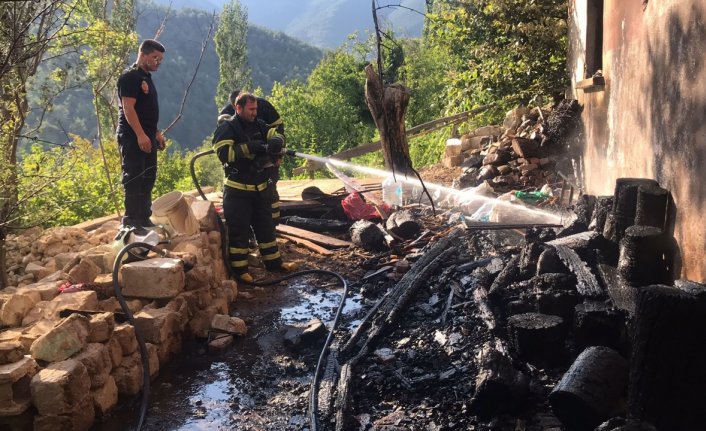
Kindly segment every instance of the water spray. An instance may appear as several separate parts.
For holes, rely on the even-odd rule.
[[[424,182],[424,186],[428,189],[433,191],[440,196],[447,196],[453,198],[456,205],[463,205],[475,203],[482,204],[489,203],[503,210],[512,211],[516,214],[522,214],[537,220],[541,220],[546,223],[561,224],[561,217],[550,212],[526,207],[521,205],[478,194],[476,188],[461,190],[451,188],[432,183]],[[286,150],[286,155],[299,157],[324,164],[328,164],[339,167],[375,176],[386,177],[394,173],[385,170],[358,165],[333,158],[324,157],[303,153],[293,150]],[[422,183],[416,178],[409,178],[403,174],[395,177],[396,182],[415,188],[422,189]]]

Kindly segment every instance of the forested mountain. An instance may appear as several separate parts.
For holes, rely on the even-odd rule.
[[[201,10],[185,8],[177,9],[173,7],[159,40],[166,46],[165,61],[154,76],[160,99],[160,126],[165,127],[175,118],[179,111],[185,90],[191,80],[198,62],[202,43],[207,34],[211,19],[211,13]],[[282,33],[278,33],[256,26],[250,26],[248,33],[248,63],[251,68],[254,87],[261,87],[265,94],[269,93],[274,82],[286,82],[293,79],[305,79],[320,60],[323,54],[320,49],[309,46]],[[213,43],[210,41],[195,79],[189,91],[182,118],[169,133],[168,138],[173,140],[183,149],[198,147],[206,137],[212,133],[219,108],[226,101],[214,101],[219,75],[219,66]],[[96,133],[94,109],[91,102],[90,91],[86,88],[77,88],[65,92],[54,101],[52,110],[43,120],[40,138],[59,143],[68,140],[67,134],[74,134],[91,139]],[[160,27],[168,8],[145,2],[138,6],[137,31],[141,38],[152,38]],[[30,97],[35,109],[30,125],[36,124],[41,107],[39,103],[40,88],[35,87]]]
[[[365,31],[373,28],[371,0],[240,0],[241,5],[247,8],[250,23],[283,32],[307,43],[324,48],[336,48],[346,41],[347,36],[357,31],[364,36]],[[377,4],[381,7],[379,14],[383,27],[392,27],[398,35],[405,37],[417,37],[422,33],[423,17],[420,12],[425,12],[425,0],[379,0]],[[223,4],[232,0],[155,0],[166,5],[171,2],[173,8],[192,7],[209,11],[220,10]],[[398,4],[402,7],[386,7]]]

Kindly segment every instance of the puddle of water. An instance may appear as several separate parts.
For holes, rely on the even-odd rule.
[[[249,326],[248,336],[238,338],[228,351],[213,355],[206,354],[204,343],[185,344],[182,354],[161,370],[158,379],[152,383],[149,412],[143,430],[220,430],[243,429],[292,430],[308,429],[307,403],[300,405],[302,398],[292,393],[307,393],[318,351],[302,357],[284,350],[282,336],[286,326],[304,324],[316,316],[330,327],[342,295],[342,288],[331,289],[312,285],[308,280],[286,286],[253,291],[253,299],[237,301],[232,313],[245,319]],[[113,431],[134,429],[139,413],[139,398],[131,402],[124,400],[107,418],[93,426],[94,431]],[[343,315],[354,315],[362,308],[360,296],[346,298]],[[349,321],[348,326],[354,328],[357,324]]]
[[[331,290],[325,290],[317,288],[305,283],[296,283],[290,286],[291,289],[296,289],[300,294],[298,301],[294,304],[282,308],[280,312],[281,319],[284,324],[299,324],[308,322],[313,317],[317,317],[329,327],[333,322],[334,317],[342,297],[343,289]],[[343,315],[351,315],[362,308],[361,299],[360,295],[354,295],[347,298],[342,312]]]

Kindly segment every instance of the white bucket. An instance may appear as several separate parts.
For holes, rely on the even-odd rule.
[[[193,235],[199,232],[199,224],[194,215],[183,193],[179,191],[172,191],[158,198],[153,202],[151,207],[154,217],[159,220],[166,220],[174,229],[177,233],[189,235]]]

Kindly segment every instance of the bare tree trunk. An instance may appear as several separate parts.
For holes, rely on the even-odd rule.
[[[366,101],[379,132],[386,169],[405,175],[413,173],[411,159],[409,153],[409,147],[406,136],[404,119],[410,98],[410,90],[400,84],[395,84],[384,86],[372,65],[368,65],[365,69],[366,74],[365,95]]]

